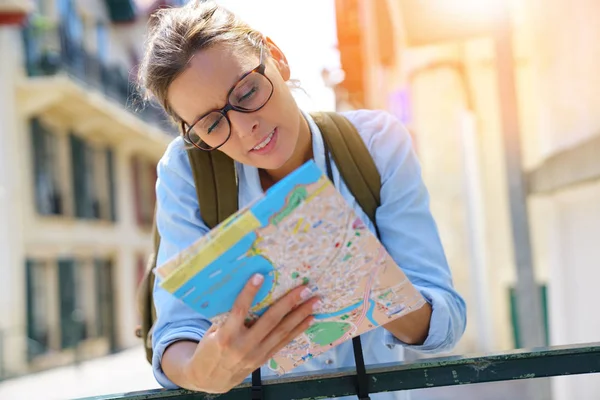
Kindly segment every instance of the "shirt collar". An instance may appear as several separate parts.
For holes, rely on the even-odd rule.
[[[245,206],[248,200],[255,199],[263,194],[260,182],[258,171],[256,167],[240,163],[236,161],[235,164],[237,173],[239,178],[240,201],[240,208]],[[317,125],[309,113],[302,110],[300,111],[308,123],[312,138],[313,158],[316,164],[326,174],[326,163],[324,151],[324,144],[322,134]]]

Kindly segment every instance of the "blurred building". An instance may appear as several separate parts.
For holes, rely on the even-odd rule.
[[[135,307],[135,290],[151,246],[150,231],[154,212],[156,165],[174,131],[158,108],[143,106],[135,89],[135,67],[139,60],[148,13],[156,7],[169,5],[167,1],[135,3],[131,0],[0,0],[0,197],[0,309],[0,377],[7,377],[106,354],[139,343],[134,334],[137,318]]]
[[[593,306],[600,276],[600,206],[600,92],[598,88],[600,64],[600,26],[594,21],[600,10],[600,1],[590,0],[544,2],[532,0],[443,1],[397,0],[336,0],[339,46],[346,80],[340,84],[355,106],[387,109],[399,117],[411,130],[423,167],[423,174],[432,196],[431,208],[437,220],[457,286],[469,304],[468,329],[457,351],[484,351],[520,347],[521,340],[514,294],[516,278],[505,151],[512,157],[521,157],[526,175],[535,272],[548,342],[555,345],[598,341],[600,318]],[[498,61],[490,28],[496,26],[500,3],[509,3],[517,106],[522,154],[513,154],[503,144]],[[590,375],[553,379],[555,399],[593,399],[600,393],[600,378]]]

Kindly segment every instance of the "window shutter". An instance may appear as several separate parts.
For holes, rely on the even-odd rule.
[[[27,339],[27,351],[29,360],[48,351],[50,329],[47,310],[48,296],[48,265],[27,258],[26,263],[26,298],[27,302],[26,307]]]
[[[99,200],[96,194],[96,182],[97,182],[95,174],[96,168],[96,150],[88,144],[84,142],[85,164],[85,188],[87,205],[86,206],[86,214],[89,219],[100,219],[101,215]]]
[[[30,123],[31,135],[34,159],[34,175],[36,208],[40,215],[52,215],[60,212],[55,206],[56,189],[54,185],[52,174],[54,170],[51,157],[52,153],[50,147],[52,144],[50,134],[46,131],[38,118],[33,118]]]
[[[70,138],[72,166],[73,190],[75,210],[75,217],[80,218],[85,218],[87,214],[86,209],[86,185],[85,178],[86,180],[85,167],[85,147],[83,141],[71,133]]]
[[[65,349],[73,347],[78,343],[82,333],[82,328],[76,317],[77,303],[77,295],[75,275],[75,262],[71,259],[64,259],[58,261],[59,274],[60,317],[61,335],[61,348]]]
[[[30,121],[30,126],[31,138],[33,153],[34,175],[35,197],[36,208],[39,214],[45,214],[44,192],[43,187],[44,174],[45,146],[46,142],[44,137],[44,133],[39,120],[33,117]]]
[[[27,337],[30,339],[34,339],[35,335],[34,322],[34,304],[33,271],[34,265],[32,261],[28,259],[26,262],[26,289],[27,313],[26,317],[27,329]],[[33,340],[28,340],[27,343],[28,360],[30,360],[38,354],[35,347]]]
[[[56,148],[56,136],[51,132],[46,129],[38,118],[34,118],[30,120],[30,126],[34,171],[34,180],[36,209],[40,215],[59,215],[63,214],[62,199],[57,177],[58,169],[58,162]]]
[[[111,221],[115,222],[117,221],[116,198],[116,185],[115,181],[114,160],[114,154],[112,149],[108,148],[106,151],[107,174],[108,180],[108,185],[109,195],[108,193],[109,203],[110,213],[109,213]]]
[[[111,345],[111,351],[116,348],[114,328],[114,322],[113,301],[114,297],[112,279],[112,264],[111,260],[97,259],[94,262],[95,271],[96,293],[97,320],[98,334],[99,336],[108,338]]]
[[[106,336],[106,327],[107,329],[105,310],[105,302],[106,296],[105,291],[105,274],[104,270],[105,268],[105,264],[104,260],[100,259],[94,259],[95,278],[96,306],[96,322],[98,337]]]
[[[512,327],[513,339],[515,348],[521,348],[522,344],[521,341],[518,311],[517,302],[517,295],[515,287],[511,286],[508,289],[509,305]],[[549,346],[549,317],[547,297],[547,288],[546,284],[538,284],[539,295],[541,300],[543,324],[544,324],[545,346]]]
[[[143,196],[141,191],[140,172],[140,163],[138,157],[134,156],[131,160],[131,173],[133,182],[134,196],[134,206],[137,224],[139,226],[143,225],[143,205],[142,207]]]

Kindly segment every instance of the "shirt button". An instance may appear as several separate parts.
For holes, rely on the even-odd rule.
[[[331,359],[326,359],[325,362],[325,364],[329,365],[333,364],[333,360]]]

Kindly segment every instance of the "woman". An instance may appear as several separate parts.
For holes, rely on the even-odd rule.
[[[208,232],[198,207],[194,182],[186,151],[191,145],[205,151],[221,151],[235,160],[239,178],[239,206],[243,207],[307,160],[312,159],[325,171],[323,139],[314,121],[296,105],[289,88],[290,68],[282,51],[269,39],[252,29],[230,12],[208,1],[179,8],[161,10],[153,16],[146,54],[140,69],[141,84],[182,128],[182,135],[172,142],[158,165],[157,200],[157,224],[161,237],[158,266]],[[411,148],[410,136],[397,120],[386,112],[361,110],[344,113],[363,138],[382,177],[381,202],[376,219],[380,240],[428,302],[421,309],[361,337],[366,364],[399,361],[404,347],[427,353],[449,350],[457,343],[465,328],[465,304],[453,288],[451,276],[434,222],[428,208],[428,195],[420,176],[420,168]],[[154,372],[159,383],[168,388],[180,387],[211,393],[224,393],[239,383],[310,325],[312,310],[319,300],[303,287],[296,288],[274,305],[251,327],[244,325],[244,318],[263,280],[262,276],[254,276],[237,298],[230,317],[222,326],[216,327],[156,285],[154,299],[158,315],[153,334]],[[302,365],[293,372],[354,366],[351,342],[347,342]],[[340,179],[338,170],[332,164],[334,184],[371,229],[375,229]],[[401,393],[372,395],[373,399],[399,399]]]

